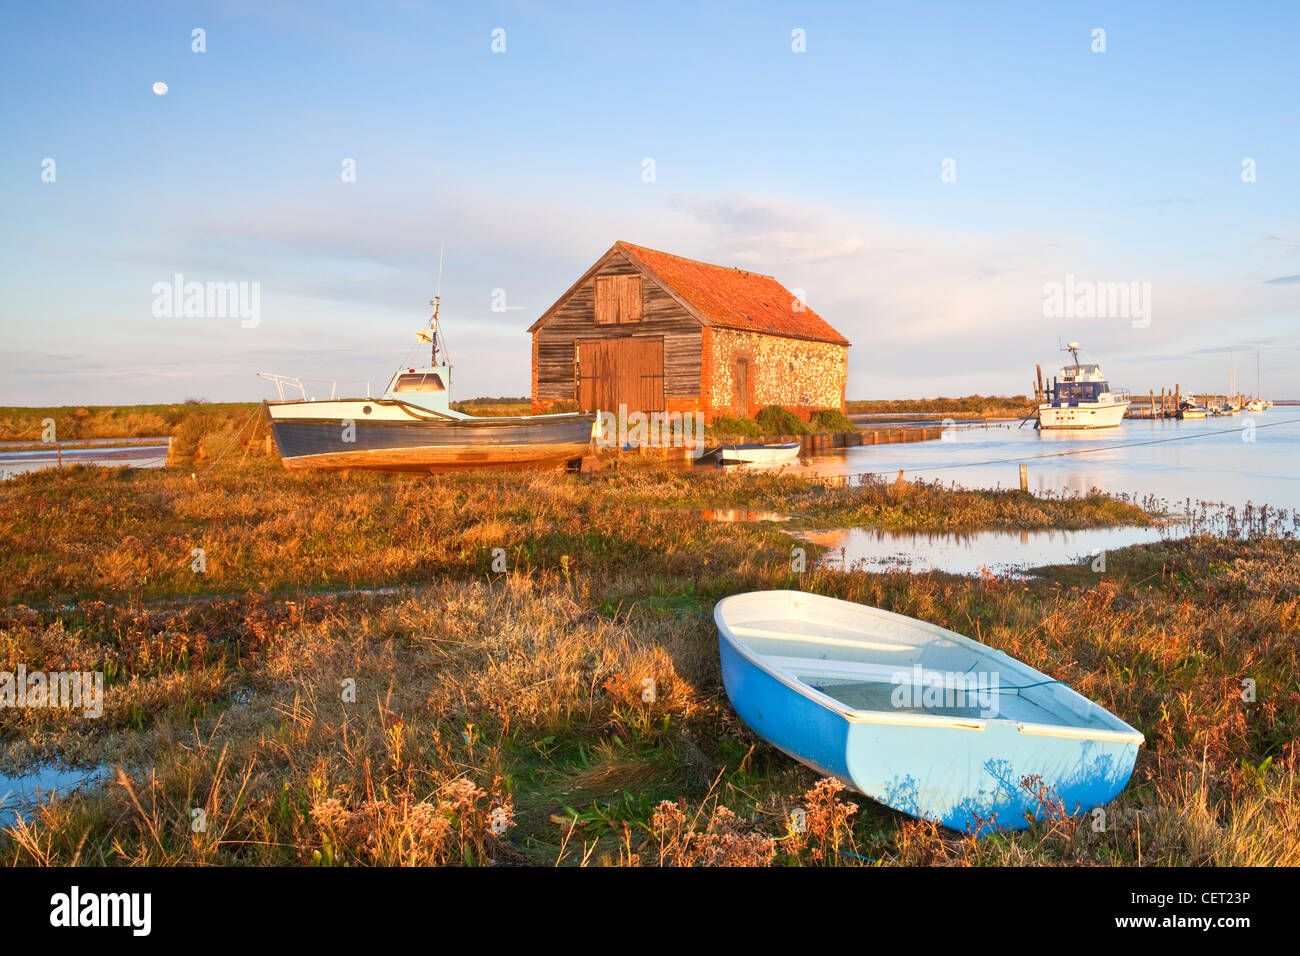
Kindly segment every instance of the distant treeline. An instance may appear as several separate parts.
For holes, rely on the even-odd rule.
[[[531,399],[528,397],[478,397],[470,399],[456,402],[457,405],[468,405],[472,406],[483,405],[508,405],[531,404]]]
[[[1012,396],[990,396],[973,395],[964,397],[944,397],[913,399],[869,400],[846,401],[846,411],[848,415],[878,413],[945,413],[962,414],[974,417],[1007,417],[1023,415],[1032,404],[1032,399],[1022,395]]]
[[[220,403],[190,397],[178,403],[110,406],[0,407],[0,440],[42,441],[46,431],[45,420],[54,419],[56,440],[153,437],[178,434],[182,429],[221,430],[229,423],[241,423],[260,403]],[[1022,415],[1032,402],[1020,396],[975,396],[956,398],[847,401],[847,414],[880,413],[941,413],[974,417],[1008,417]],[[531,403],[528,397],[478,397],[453,403],[453,407],[481,415],[527,415]],[[569,402],[553,411],[576,410]]]

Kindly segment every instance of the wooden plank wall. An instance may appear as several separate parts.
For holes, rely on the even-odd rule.
[[[647,277],[642,282],[641,321],[598,326],[595,322],[595,278],[599,275],[637,275],[641,274],[622,253],[614,251],[596,273],[570,295],[535,334],[536,352],[536,382],[534,398],[538,400],[576,400],[574,365],[576,341],[635,335],[663,338],[665,400],[700,396],[700,366],[702,354],[702,331],[698,322],[652,280]]]

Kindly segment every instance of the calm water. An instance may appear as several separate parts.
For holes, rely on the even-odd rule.
[[[161,444],[118,447],[63,448],[61,456],[63,466],[79,464],[89,465],[126,466],[141,468],[164,466],[168,452],[168,447],[165,441]],[[59,463],[59,452],[52,447],[19,451],[0,452],[0,480],[22,473],[57,467]]]
[[[98,786],[108,776],[108,769],[102,767],[90,770],[74,770],[51,765],[21,776],[7,776],[0,773],[0,826],[6,826],[12,823],[19,812],[27,813],[56,794],[65,795],[79,788]]]
[[[1180,525],[1162,529],[1150,527],[1127,527],[1078,530],[1006,531],[986,531],[970,533],[902,533],[870,528],[852,528],[800,533],[798,537],[829,548],[819,559],[819,567],[831,570],[855,570],[878,571],[907,570],[918,574],[936,570],[971,576],[986,568],[994,574],[1020,576],[1026,569],[1050,564],[1093,563],[1101,553],[1182,534],[1186,527]]]
[[[876,473],[892,479],[903,468],[906,479],[922,478],[969,488],[1019,488],[1018,464],[1027,464],[1031,492],[1084,494],[1094,487],[1112,494],[1163,499],[1179,511],[1184,500],[1217,502],[1241,508],[1248,502],[1286,509],[1300,509],[1300,421],[1300,408],[1276,407],[1267,413],[1197,420],[1130,420],[1115,428],[1095,431],[1033,431],[1032,425],[998,424],[950,428],[951,440],[858,447],[804,461],[791,469],[799,472],[836,475]]]

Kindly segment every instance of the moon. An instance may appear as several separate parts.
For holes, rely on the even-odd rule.
[[[153,84],[152,89],[154,93],[160,96],[166,94],[168,90],[168,86],[165,82],[159,81]]]

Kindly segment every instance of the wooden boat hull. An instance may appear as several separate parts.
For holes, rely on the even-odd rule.
[[[735,710],[752,730],[788,755],[899,811],[961,831],[984,833],[996,827],[1022,829],[1045,811],[1037,789],[1042,786],[1072,814],[1106,804],[1122,790],[1130,777],[1143,735],[1084,697],[1008,656],[955,633],[898,615],[802,592],[763,592],[726,598],[715,608],[724,685]],[[865,658],[846,666],[872,668],[865,657],[897,658],[892,667],[906,674],[908,651],[938,643],[1002,673],[1051,708],[1080,715],[1078,725],[1046,724],[1028,718],[1039,712],[1020,689],[1005,718],[908,709],[874,710],[850,707],[816,684],[789,668],[842,668],[846,663],[829,656],[804,658],[769,653],[772,649],[809,655],[838,653]],[[762,622],[780,620],[784,611],[764,604],[798,605],[801,635],[787,646],[784,639],[745,637],[765,630]],[[867,620],[879,631],[855,643],[841,624],[849,620]],[[829,630],[831,643],[820,645],[810,637]],[[883,693],[903,684],[878,679]],[[770,642],[762,654],[755,648],[762,640]]]
[[[287,470],[321,469],[336,470],[354,469],[422,473],[485,468],[534,468],[560,466],[589,452],[593,415],[567,415],[503,418],[364,421],[339,418],[277,418],[270,408],[272,435]]]

